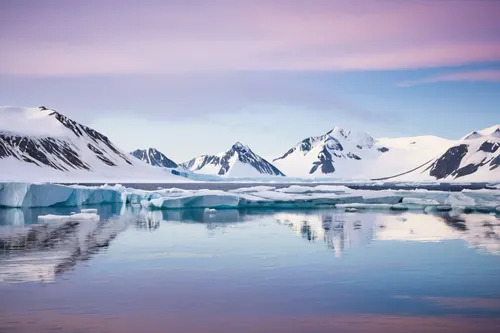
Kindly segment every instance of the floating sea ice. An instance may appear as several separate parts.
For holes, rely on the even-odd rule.
[[[81,209],[81,213],[84,214],[96,214],[98,213],[98,209]]]
[[[440,204],[438,201],[432,199],[420,198],[408,197],[404,197],[406,198],[403,198],[402,202],[406,204],[410,204],[426,206],[436,206]]]
[[[476,205],[476,201],[472,198],[462,193],[450,193],[448,197],[445,202],[445,204],[450,205],[454,207],[473,207]]]
[[[308,186],[294,185],[285,188],[277,189],[276,192],[286,193],[293,194],[318,193],[348,193],[352,191],[351,189],[345,186],[341,185],[319,185],[314,187]]]
[[[389,209],[394,205],[388,204],[380,204],[360,203],[352,203],[348,204],[336,204],[335,206],[338,208],[346,208],[344,209],[353,208],[358,210],[361,209]]]
[[[217,210],[215,209],[205,208],[204,211],[204,213],[208,214],[213,215],[217,213]]]
[[[75,221],[90,220],[95,221],[99,221],[100,217],[100,216],[94,213],[74,213],[76,214],[68,215],[44,215],[38,216],[38,220],[42,222],[53,221],[64,222]]]
[[[275,190],[275,187],[267,186],[255,186],[251,187],[246,187],[230,190],[229,191],[229,192],[236,193],[251,193],[256,192],[271,191]]]

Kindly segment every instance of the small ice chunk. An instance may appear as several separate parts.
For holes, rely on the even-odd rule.
[[[68,215],[42,215],[38,216],[38,220],[43,222],[50,221],[66,222],[69,221],[78,221],[87,220],[98,221],[100,218],[100,216],[94,213],[76,213],[78,214]]]
[[[84,214],[96,214],[98,213],[98,209],[81,209],[81,213]]]
[[[215,209],[205,208],[204,211],[204,213],[212,215],[212,214],[216,214],[217,212],[217,210]]]
[[[445,202],[446,205],[450,205],[454,207],[473,207],[476,205],[476,201],[472,198],[462,193],[451,193],[448,197]]]

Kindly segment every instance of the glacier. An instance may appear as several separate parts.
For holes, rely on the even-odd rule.
[[[12,183],[0,183],[0,207],[41,207],[64,206],[76,206],[96,204],[115,203],[120,203],[124,202],[123,194],[115,189],[104,187],[65,186],[64,185],[48,184]]]
[[[94,186],[16,183],[0,183],[0,207],[28,208],[33,207],[69,207],[102,204],[127,204],[138,205],[152,210],[163,209],[206,208],[213,209],[236,208],[283,208],[287,209],[300,208],[339,208],[409,210],[444,211],[456,210],[454,211],[495,213],[500,211],[500,189],[463,190],[459,192],[450,192],[434,190],[358,190],[343,186],[300,186],[294,185],[279,189],[269,186],[250,187],[227,191],[202,189],[198,190],[187,190],[176,188],[161,189],[152,191],[140,190],[119,185],[109,186],[110,185]],[[92,214],[93,210],[82,210],[83,213]]]

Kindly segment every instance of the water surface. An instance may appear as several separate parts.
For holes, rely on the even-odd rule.
[[[406,212],[399,214],[384,212],[345,213],[339,210],[219,210],[214,215],[201,210],[143,211],[139,208],[108,205],[98,207],[102,225],[110,228],[81,233],[86,221],[50,243],[0,252],[0,332],[139,332],[401,332],[500,332],[500,240],[498,235],[500,220],[497,216],[477,214],[453,216]],[[39,214],[68,214],[76,209],[47,208],[22,210],[16,209],[0,210],[0,227],[4,235],[36,223]]]

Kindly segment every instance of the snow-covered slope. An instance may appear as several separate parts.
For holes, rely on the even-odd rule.
[[[133,156],[140,160],[153,166],[159,167],[174,168],[178,167],[177,163],[171,160],[165,155],[161,152],[154,148],[149,148],[145,149],[138,149],[130,153]]]
[[[278,176],[284,176],[283,173],[270,163],[255,153],[247,146],[237,142],[229,151],[215,155],[203,155],[186,162],[181,165],[191,171],[206,174],[237,178],[252,177],[262,177],[263,175]]]
[[[472,182],[491,181],[500,181],[500,125],[496,125],[488,128],[470,133],[444,149],[439,156],[417,169],[400,176],[396,179],[423,180],[440,180],[451,181],[455,180]]]
[[[0,181],[34,181],[38,182],[49,181],[61,182],[66,181],[108,181],[159,180],[186,180],[162,169],[155,168],[135,159],[115,146],[106,136],[88,127],[74,121],[60,113],[42,106],[38,108],[0,107]]]
[[[432,136],[425,136],[402,138],[390,138],[376,139],[364,132],[356,132],[335,126],[332,130],[323,135],[304,139],[282,156],[273,160],[274,164],[288,176],[316,178],[363,179],[382,177],[400,173],[419,166],[437,156],[452,141]]]

